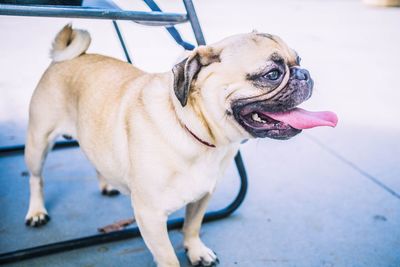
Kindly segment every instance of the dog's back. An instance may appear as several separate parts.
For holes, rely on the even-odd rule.
[[[87,31],[76,29],[72,29],[71,25],[66,25],[57,35],[52,45],[51,56],[52,62],[41,78],[32,96],[30,107],[30,127],[33,124],[41,128],[53,129],[53,133],[56,128],[74,129],[76,125],[71,125],[76,119],[76,113],[81,102],[85,102],[83,106],[89,106],[93,107],[90,102],[95,102],[97,106],[101,106],[101,110],[111,108],[110,103],[117,103],[124,93],[128,86],[120,86],[125,83],[130,83],[145,73],[125,62],[106,56],[95,54],[85,54],[91,42],[91,37]],[[54,125],[43,127],[40,121],[53,122]],[[77,134],[73,131],[69,133],[62,133],[73,136]],[[68,124],[66,128],[60,124]],[[61,131],[56,131],[58,135]]]
[[[51,54],[52,62],[41,78],[31,98],[27,142],[25,157],[29,167],[39,173],[42,167],[36,159],[44,157],[40,151],[47,151],[52,145],[57,136],[67,135],[81,141],[89,131],[78,131],[84,127],[94,128],[99,139],[102,133],[115,130],[115,118],[119,112],[121,101],[129,88],[136,88],[131,85],[137,82],[137,78],[146,76],[144,72],[125,62],[109,57],[96,54],[86,54],[91,39],[89,33],[83,30],[72,29],[70,25],[66,25],[57,35],[53,43]],[[97,120],[102,114],[109,114],[109,120]],[[93,139],[93,133],[89,138]]]

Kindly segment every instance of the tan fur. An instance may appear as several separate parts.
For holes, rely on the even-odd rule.
[[[266,97],[270,96],[246,81],[246,74],[259,68],[272,52],[278,51],[285,55],[288,61],[293,60],[294,53],[282,42],[259,36],[255,33],[240,35],[228,38],[211,46],[200,47],[190,55],[200,55],[203,67],[192,87],[187,105],[182,107],[174,93],[172,72],[153,74],[144,72],[127,63],[106,56],[83,53],[87,50],[75,50],[75,57],[67,59],[64,52],[77,41],[82,42],[88,41],[84,31],[74,30],[68,24],[57,36],[53,45],[53,54],[64,55],[64,61],[52,63],[43,75],[32,97],[26,151],[26,161],[31,174],[31,196],[30,205],[26,219],[30,222],[42,222],[47,213],[43,199],[42,167],[48,151],[57,136],[66,134],[78,139],[81,148],[98,172],[102,189],[109,184],[129,194],[138,224],[145,242],[160,267],[180,266],[169,239],[165,223],[169,214],[189,203],[184,229],[185,237],[184,242],[190,261],[194,264],[199,261],[214,262],[217,256],[201,242],[199,235],[200,226],[209,197],[214,190],[218,179],[236,154],[241,141],[252,137],[229,115],[231,100],[243,97]],[[216,146],[208,147],[194,138],[185,128],[186,126],[201,139]],[[84,42],[75,47],[86,47]]]
[[[52,48],[50,54],[54,62],[58,62],[72,59],[80,55],[85,52],[88,48],[90,44],[91,40],[90,36],[88,32],[83,30],[72,30],[71,24],[68,24],[58,33],[53,43]]]
[[[71,24],[68,24],[58,33],[52,45],[52,51],[56,51],[65,49],[71,41],[73,32]]]

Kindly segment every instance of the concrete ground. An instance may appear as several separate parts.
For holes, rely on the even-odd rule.
[[[243,145],[242,151],[249,176],[249,189],[247,199],[231,218],[203,225],[201,238],[219,255],[221,266],[262,267],[328,267],[339,266],[400,267],[400,89],[399,85],[400,63],[400,9],[371,8],[363,5],[361,1],[256,1],[202,0],[195,3],[207,42],[216,41],[228,35],[253,30],[278,34],[299,52],[303,65],[309,69],[316,83],[314,96],[302,106],[312,109],[334,110],[341,119],[337,128],[323,128],[308,130],[289,141],[255,140]],[[52,219],[46,227],[38,229],[26,228],[23,222],[28,203],[28,180],[22,156],[0,157],[0,253],[96,233],[98,227],[132,216],[128,198],[121,196],[108,199],[98,192],[95,173],[78,148],[52,152],[45,167],[46,203]],[[0,20],[0,145],[10,145],[24,142],[30,96],[41,74],[49,63],[48,50],[56,32],[67,22],[73,21],[74,26],[87,29],[91,32],[93,41],[89,51],[123,58],[110,22],[63,19],[8,17],[2,16]],[[8,265],[14,266],[154,266],[151,255],[140,238],[101,245]],[[152,29],[122,21],[121,26],[136,65],[148,71],[167,71],[182,52],[162,29]],[[225,206],[235,194],[238,186],[236,171],[232,165],[218,189],[210,209]],[[171,231],[170,236],[183,267],[188,265],[181,242],[182,237],[179,231]],[[160,1],[161,7],[171,11],[182,11],[182,5],[177,1]],[[145,9],[136,2],[120,0],[122,6]],[[193,41],[189,26],[179,26],[180,30]]]

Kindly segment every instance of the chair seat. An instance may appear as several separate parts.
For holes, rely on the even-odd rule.
[[[173,25],[187,22],[188,18],[186,14],[152,11],[148,12],[144,11],[140,11],[124,10],[120,8],[113,2],[109,0],[84,0],[81,6],[49,5],[16,4],[0,4],[0,15],[23,16],[56,17],[97,19],[120,20],[129,20],[141,24],[152,26],[171,26]]]

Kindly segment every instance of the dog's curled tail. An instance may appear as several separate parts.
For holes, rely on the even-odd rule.
[[[66,60],[70,60],[84,53],[88,48],[90,44],[91,40],[90,34],[86,30],[72,29],[72,24],[67,24],[57,35],[53,42],[52,47],[50,54],[51,59],[55,62],[65,61]]]

